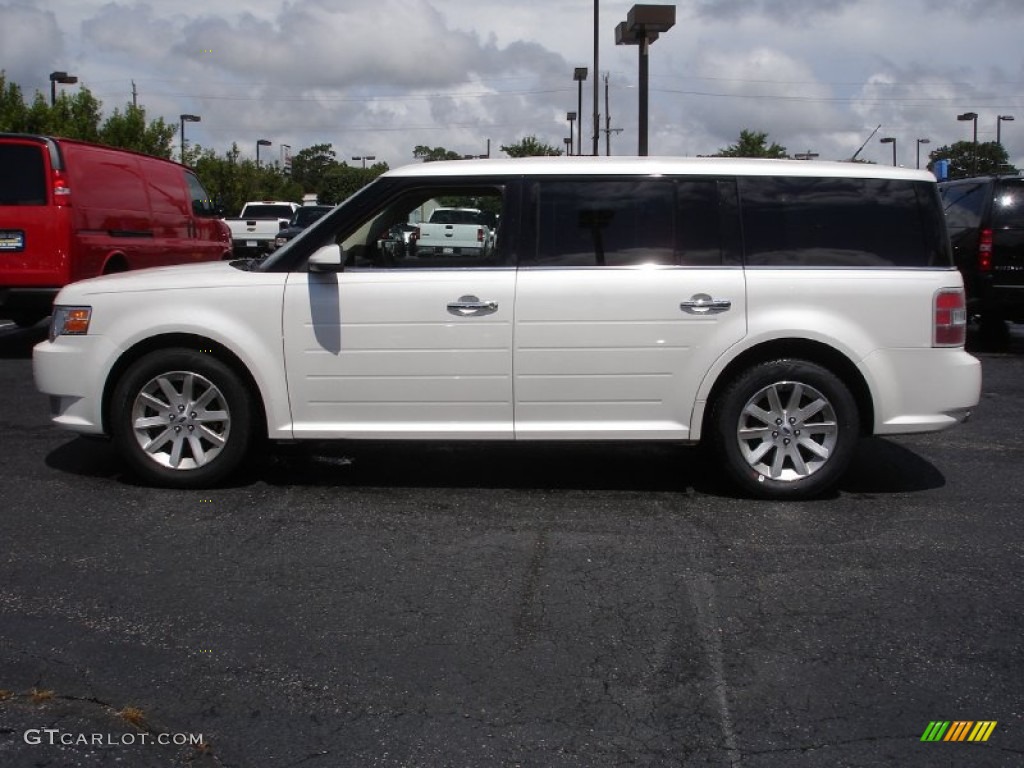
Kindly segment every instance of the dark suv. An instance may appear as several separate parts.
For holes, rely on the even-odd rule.
[[[944,182],[939,185],[956,263],[963,276],[967,295],[968,313],[980,316],[983,331],[998,332],[1005,330],[1005,321],[1024,322],[1024,176],[987,176]]]

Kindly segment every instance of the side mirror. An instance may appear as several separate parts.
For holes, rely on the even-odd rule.
[[[345,260],[343,250],[340,245],[334,244],[323,246],[316,250],[310,257],[308,261],[308,268],[310,272],[323,273],[335,273],[343,271]]]

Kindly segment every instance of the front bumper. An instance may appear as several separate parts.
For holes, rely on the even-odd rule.
[[[106,337],[90,334],[79,336],[60,336],[54,342],[42,341],[33,348],[33,374],[37,389],[50,397],[51,420],[57,425],[69,430],[85,434],[104,434],[102,411],[103,389],[111,361],[115,359],[116,351]]]

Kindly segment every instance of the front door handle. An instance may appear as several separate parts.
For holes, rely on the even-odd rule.
[[[447,304],[447,311],[451,314],[458,316],[478,316],[491,314],[497,311],[498,307],[497,302],[491,301],[482,301],[476,296],[469,295],[460,297],[457,301]]]
[[[699,315],[715,314],[727,311],[731,308],[731,301],[727,299],[716,299],[707,294],[696,294],[686,301],[681,302],[680,309],[688,314]]]

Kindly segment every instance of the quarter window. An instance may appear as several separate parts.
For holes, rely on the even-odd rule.
[[[882,179],[772,177],[743,177],[739,181],[746,259],[749,266],[834,267],[922,267],[949,264],[949,258],[938,210],[938,202],[928,183]]]

